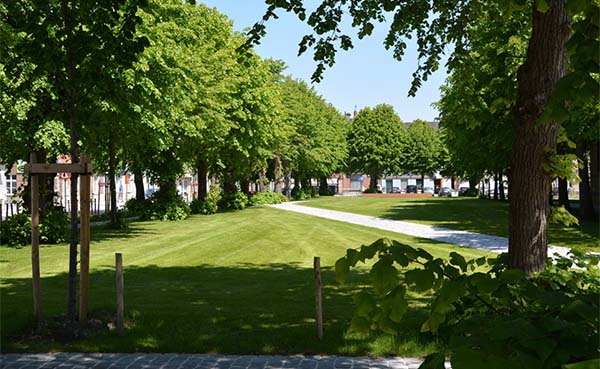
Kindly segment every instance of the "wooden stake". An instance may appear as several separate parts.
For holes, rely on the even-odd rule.
[[[84,324],[87,322],[87,318],[89,295],[89,264],[90,242],[90,184],[91,176],[88,174],[82,174],[80,177],[80,197],[81,201],[80,214],[80,293],[79,316],[80,323]],[[89,156],[81,153],[80,158],[81,163],[85,165],[89,164]]]
[[[315,294],[316,316],[316,322],[315,322],[317,338],[321,340],[323,336],[323,328],[322,305],[322,294],[321,289],[322,285],[320,265],[320,257],[314,257],[314,268],[315,290]]]
[[[41,298],[40,275],[39,248],[39,179],[37,175],[30,175],[31,183],[31,215],[32,227],[31,236],[32,268],[33,299],[34,309],[34,317],[37,323],[41,318]],[[37,160],[35,152],[30,154],[30,162],[34,164]]]
[[[117,326],[119,335],[122,336],[124,335],[124,284],[123,277],[122,254],[120,253],[116,253],[116,280],[117,302],[116,301],[117,309]]]

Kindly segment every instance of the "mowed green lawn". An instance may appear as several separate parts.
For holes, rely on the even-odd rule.
[[[334,197],[323,197],[300,204],[307,206],[355,213],[391,219],[431,225],[504,237],[508,237],[508,204],[500,201],[471,198],[412,198]],[[579,226],[567,227],[556,224],[551,224],[549,230],[549,239],[552,244],[569,247],[579,247],[595,251],[600,251],[600,227],[598,222],[586,222]]]
[[[130,224],[128,231],[110,231],[99,228],[92,228],[90,315],[106,321],[114,317],[115,307],[114,253],[123,253],[125,276],[125,301],[127,328],[125,336],[120,338],[113,329],[93,337],[72,341],[23,338],[32,328],[32,288],[30,280],[30,246],[19,249],[0,248],[1,330],[1,351],[205,352],[246,354],[263,353],[292,353],[425,355],[436,347],[433,337],[418,333],[426,297],[413,295],[412,305],[398,336],[348,334],[347,330],[353,311],[353,296],[367,281],[366,268],[352,275],[350,283],[340,286],[335,284],[332,266],[347,248],[355,248],[385,236],[423,248],[439,257],[457,250],[467,257],[481,256],[483,252],[348,224],[262,207],[210,216],[195,216],[181,222],[136,222]],[[68,246],[63,245],[41,247],[42,307],[44,318],[64,314],[66,305]],[[313,256],[320,256],[324,272],[324,340],[319,342],[314,335]]]

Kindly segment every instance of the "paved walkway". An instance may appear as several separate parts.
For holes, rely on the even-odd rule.
[[[445,228],[401,221],[380,218],[344,212],[302,206],[296,203],[290,202],[274,205],[269,205],[275,208],[320,217],[379,229],[442,242],[499,253],[508,252],[508,240],[507,238]],[[553,255],[556,253],[563,256],[567,255],[569,248],[550,245],[548,249],[548,255]]]
[[[148,354],[140,353],[126,354],[104,353],[81,354],[71,353],[59,353],[55,354],[3,354],[0,358],[0,369],[80,369],[88,368],[99,369],[417,369],[423,360],[416,358],[397,358],[342,357],[328,356],[249,356],[227,355],[185,354]],[[447,368],[451,367],[446,363]]]

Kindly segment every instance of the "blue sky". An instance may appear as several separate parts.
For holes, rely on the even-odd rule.
[[[326,70],[323,80],[314,86],[318,93],[342,112],[351,112],[369,106],[385,103],[392,105],[402,120],[408,122],[418,119],[433,120],[439,113],[430,105],[439,99],[439,86],[444,82],[446,75],[445,69],[441,68],[425,82],[414,98],[408,97],[407,93],[417,64],[416,53],[414,43],[407,42],[409,46],[402,62],[394,60],[391,52],[384,49],[383,42],[387,29],[386,24],[378,24],[371,37],[360,40],[353,36],[355,48],[347,52],[338,53],[334,67]],[[316,65],[310,52],[297,57],[298,45],[303,35],[310,33],[310,28],[294,16],[280,11],[280,18],[267,22],[267,34],[256,49],[259,55],[285,61],[288,67],[285,73],[309,82]],[[214,7],[234,21],[234,30],[242,31],[260,20],[266,8],[264,0],[205,0],[207,6]],[[350,28],[346,27],[343,31],[348,32]]]

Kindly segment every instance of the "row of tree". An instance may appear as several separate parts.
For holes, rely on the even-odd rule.
[[[210,175],[219,177],[225,193],[248,188],[248,182],[257,180],[263,189],[268,172],[278,189],[289,191],[291,176],[302,182],[314,177],[328,176],[341,167],[347,157],[346,140],[348,120],[304,83],[282,75],[285,67],[281,62],[260,59],[252,50],[240,50],[247,37],[233,31],[230,20],[213,9],[176,0],[156,0],[148,2],[135,0],[99,2],[95,1],[28,0],[0,4],[0,162],[9,165],[36,152],[38,162],[55,162],[60,155],[68,154],[73,162],[78,162],[80,152],[90,153],[96,170],[110,177],[112,221],[117,223],[115,175],[127,167],[135,174],[137,195],[142,200],[144,195],[142,176],[146,175],[159,185],[161,194],[175,194],[176,180],[187,170],[195,170],[201,180]],[[68,314],[72,320],[75,316],[75,291],[77,272],[77,178],[74,174],[71,181],[71,231]],[[52,175],[45,180],[45,205],[53,202]],[[206,182],[201,181],[199,197],[206,197]]]

